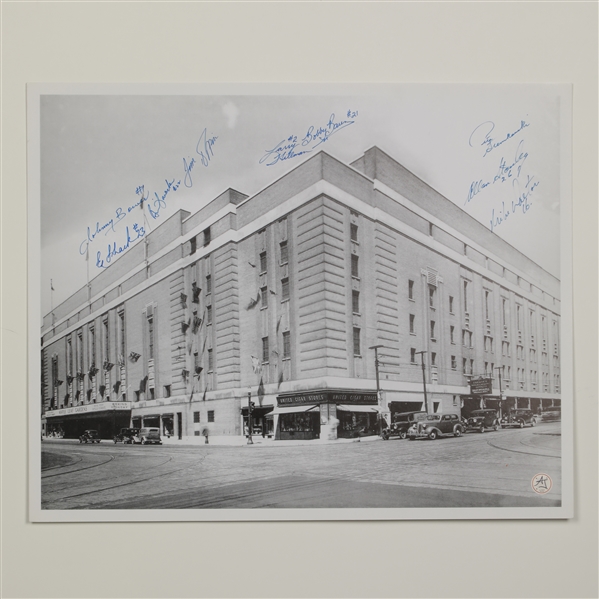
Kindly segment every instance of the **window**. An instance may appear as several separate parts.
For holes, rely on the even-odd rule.
[[[353,348],[354,356],[359,356],[361,355],[360,348],[360,329],[354,326],[353,331]]]
[[[429,223],[429,235],[432,236],[433,236],[433,224],[431,223]]]
[[[267,253],[265,252],[261,252],[260,255],[260,273],[262,273],[267,272]]]
[[[436,358],[437,354],[434,352],[432,352],[431,355],[431,366],[436,366]]]
[[[268,363],[269,361],[269,338],[267,337],[263,337],[262,340],[262,362],[264,363]]]
[[[287,331],[283,333],[283,359],[287,359],[291,357],[290,338],[290,333],[291,332]]]
[[[463,283],[463,294],[464,308],[464,312],[468,313],[468,281],[464,280]]]
[[[149,396],[150,400],[154,400],[155,398],[155,390],[152,386],[150,389],[149,387]]]
[[[504,327],[507,326],[507,309],[506,311],[507,304],[507,300],[504,298],[502,298],[502,324]]]
[[[432,340],[436,339],[435,338],[435,321],[431,320],[430,323],[430,335]]]
[[[154,359],[154,321],[153,316],[147,316],[148,334],[148,344],[149,356],[148,354],[149,359]]]
[[[211,275],[209,274],[207,275],[206,276],[206,294],[210,294],[212,290],[212,284]]]
[[[166,398],[171,397],[171,385],[165,385],[164,388],[164,397]]]
[[[196,423],[200,423],[200,413],[201,412],[197,411],[193,413],[193,422]]]
[[[474,364],[474,360],[472,359],[470,359],[470,374],[473,374]]]
[[[358,263],[359,259],[357,255],[353,254],[351,256],[351,273],[352,277],[359,277],[359,272]]]
[[[489,297],[490,293],[487,289],[484,292],[484,298],[485,318],[487,320],[489,320]]]
[[[288,300],[290,296],[289,293],[289,278],[284,278],[281,280],[282,288],[282,301]]]
[[[467,359],[465,358],[463,358],[463,374],[466,375],[467,373]]]
[[[105,352],[104,356],[106,360],[109,360],[110,350],[110,340],[109,327],[108,316],[103,320],[104,336],[104,352]]]
[[[534,349],[530,349],[529,351],[530,361],[532,362],[536,362],[536,350]]]
[[[517,358],[520,359],[524,359],[523,350],[524,349],[522,345],[517,345]]]
[[[416,363],[416,349],[414,348],[410,348],[410,355],[411,363],[414,364]]]
[[[354,314],[358,314],[360,313],[359,302],[359,291],[355,290],[352,290],[352,310]]]
[[[195,254],[195,253],[197,249],[196,237],[195,236],[190,239],[190,254]]]
[[[126,351],[125,350],[125,318],[124,309],[118,313],[119,325],[119,346],[120,358],[124,361]]]
[[[454,325],[450,325],[450,342],[453,344],[455,344],[455,339],[454,335],[455,333],[455,329]]]
[[[451,358],[451,368],[452,370],[456,370],[457,368],[457,363],[456,356],[452,355]]]
[[[261,307],[264,308],[268,307],[268,290],[266,286],[261,288]]]
[[[435,307],[435,294],[436,290],[433,286],[429,286],[429,307],[434,309]]]
[[[502,343],[502,354],[504,357],[508,357],[510,356],[510,352],[509,343],[510,342],[504,341]]]
[[[350,226],[350,235],[351,241],[357,242],[358,240],[358,227],[357,225],[352,223]]]
[[[415,299],[414,298],[414,282],[413,280],[409,280],[408,283],[408,298],[411,300]]]
[[[82,361],[83,357],[82,355],[83,341],[83,332],[80,330],[77,331],[76,346],[76,368],[78,373],[83,372],[83,365]]]
[[[206,324],[208,325],[212,324],[212,306],[210,305],[209,304],[206,308]]]
[[[208,371],[211,372],[212,372],[214,367],[213,358],[213,351],[212,349],[208,349]]]
[[[72,375],[73,373],[73,359],[72,342],[72,338],[68,336],[67,341],[67,364],[68,374]]]
[[[207,413],[207,418],[208,422],[214,422],[215,420],[215,411],[213,410],[209,410]]]
[[[209,226],[208,228],[204,230],[203,235],[204,239],[204,243],[203,244],[205,248],[211,241],[211,230]]]
[[[489,352],[493,352],[493,338],[487,335],[485,336],[484,337],[484,347],[485,351]]]
[[[453,313],[453,304],[454,300],[453,296],[449,296],[449,312],[452,313]]]
[[[280,243],[280,265],[288,263],[288,250],[287,241],[283,241],[281,242]]]
[[[415,315],[411,314],[409,316],[409,330],[411,334],[415,334]]]
[[[520,331],[522,330],[521,321],[521,306],[519,305],[516,306],[517,326],[517,330]]]
[[[464,329],[462,332],[462,343],[464,347],[472,348],[473,347],[472,342],[472,332]]]
[[[198,351],[194,352],[194,372],[198,373],[197,372],[197,371],[200,367],[200,357]]]
[[[95,329],[93,325],[89,327],[90,350],[90,364],[95,366],[96,360],[96,348]]]

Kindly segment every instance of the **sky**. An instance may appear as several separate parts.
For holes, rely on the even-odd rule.
[[[247,195],[255,194],[321,149],[348,164],[376,145],[462,209],[558,278],[560,273],[560,181],[568,165],[560,164],[560,90],[555,86],[373,85],[356,88],[314,90],[306,86],[287,88],[275,95],[238,93],[174,95],[166,86],[161,95],[73,94],[41,95],[40,116],[41,314],[46,314],[87,282],[101,271],[102,261],[119,259],[110,251],[139,243],[142,237],[181,208],[194,213],[230,186]],[[149,211],[156,196],[165,196],[152,215]],[[149,198],[144,204],[145,218],[137,205],[142,196]]]

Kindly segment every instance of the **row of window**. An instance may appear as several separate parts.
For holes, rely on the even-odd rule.
[[[291,359],[291,349],[290,332],[286,330],[283,334],[283,352],[282,359]],[[262,362],[265,364],[270,362],[269,337],[262,337]]]
[[[213,410],[208,410],[207,413],[207,421],[210,422],[215,422],[215,411]],[[200,412],[196,410],[193,414],[193,422],[196,423],[200,423]],[[199,434],[199,431],[196,431],[197,434]]]

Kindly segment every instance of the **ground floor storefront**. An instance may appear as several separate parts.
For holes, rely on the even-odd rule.
[[[130,427],[131,415],[131,406],[129,402],[103,402],[49,411],[44,414],[45,423],[42,421],[42,435],[49,437],[54,436],[69,439],[79,438],[85,430],[96,430],[101,439],[112,439],[121,428]]]
[[[538,398],[507,396],[502,400],[500,396],[492,395],[479,396],[461,395],[462,409],[462,416],[468,418],[473,410],[488,408],[496,409],[501,416],[508,414],[511,410],[518,409],[526,409],[530,410],[535,414],[540,415],[548,411],[553,411],[561,409],[561,400],[558,398]]]

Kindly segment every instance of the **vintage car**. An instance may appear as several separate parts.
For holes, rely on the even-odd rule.
[[[144,445],[149,444],[157,444],[161,446],[162,442],[159,428],[151,427],[146,427],[144,428],[140,428],[138,433],[133,438],[133,442],[135,443]]]
[[[134,437],[138,435],[140,429],[136,428],[122,428],[118,434],[114,438],[114,443],[121,442],[125,444],[134,444]]]
[[[426,418],[414,423],[408,430],[408,439],[413,440],[420,438],[427,438],[433,440],[439,436],[448,435],[453,435],[457,437],[461,436],[464,430],[464,426],[457,414],[428,414]]]
[[[479,409],[473,411],[465,421],[465,431],[478,431],[483,434],[486,428],[491,428],[497,431],[500,427],[500,423],[496,409]]]
[[[100,438],[97,430],[93,430],[85,430],[83,434],[79,438],[80,443],[100,443],[101,439]]]
[[[512,409],[502,418],[501,425],[502,428],[515,427],[523,428],[527,423],[533,427],[536,426],[536,416],[530,409]]]
[[[382,436],[383,440],[387,440],[393,436],[403,439],[407,438],[407,431],[414,423],[427,417],[427,413],[422,411],[409,412],[397,413],[393,415],[393,421],[391,425],[383,429],[381,437]]]

